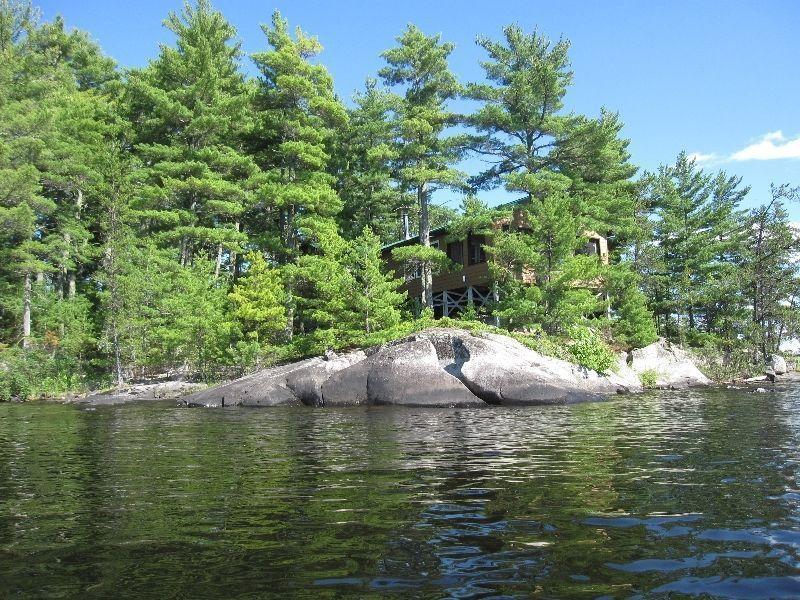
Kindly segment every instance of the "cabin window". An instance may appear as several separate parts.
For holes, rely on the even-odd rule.
[[[440,247],[440,242],[439,240],[435,240],[430,243],[430,244],[432,248],[436,248],[439,249]]]
[[[463,241],[458,241],[447,244],[447,254],[451,261],[458,264],[463,264]]]
[[[590,256],[600,256],[600,240],[595,238],[596,239],[589,239],[587,243],[583,246],[579,252],[579,254]]]
[[[485,240],[484,236],[469,236],[468,241],[468,250],[469,266],[486,262],[486,255],[483,246],[485,244]]]

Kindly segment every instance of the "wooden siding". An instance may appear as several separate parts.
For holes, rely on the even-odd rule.
[[[467,238],[453,243],[461,243],[461,254],[464,265],[452,271],[439,273],[433,277],[433,292],[437,293],[449,290],[455,290],[471,286],[476,287],[491,287],[491,280],[487,262],[469,265],[470,256]],[[599,241],[600,259],[603,264],[609,264],[608,242],[604,237],[588,230],[585,234],[587,238]],[[501,229],[505,224],[517,229],[525,229],[527,225],[523,217],[522,211],[516,210],[509,224],[509,219],[504,219],[495,223],[495,229]],[[406,281],[401,288],[412,298],[421,296],[422,292],[421,279],[417,277]],[[392,259],[390,249],[385,249],[383,258],[387,261],[387,265],[400,279],[405,279],[404,268]],[[432,246],[438,241],[439,247],[442,251],[447,252],[447,233],[439,233],[431,236]],[[529,269],[524,269],[521,279],[525,283],[531,284],[535,282],[535,273]],[[491,238],[487,238],[486,243],[491,245]],[[410,242],[415,243],[416,239]]]

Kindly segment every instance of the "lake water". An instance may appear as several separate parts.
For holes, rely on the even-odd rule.
[[[96,407],[49,404],[0,404],[0,597],[79,598],[441,597],[654,598],[663,597],[800,598],[800,389],[787,386],[763,395],[738,391],[666,392],[565,407],[466,410],[378,408],[322,409],[188,409],[167,402]]]

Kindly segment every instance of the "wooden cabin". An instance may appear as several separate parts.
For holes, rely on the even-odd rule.
[[[477,235],[467,235],[465,239],[452,240],[447,227],[441,227],[431,231],[431,245],[445,252],[452,262],[461,267],[448,272],[433,275],[433,307],[435,317],[454,316],[472,302],[476,308],[482,308],[498,298],[490,274],[484,246],[491,244],[491,236]],[[401,289],[407,291],[410,299],[422,299],[421,271],[411,270],[394,261],[391,253],[394,248],[419,243],[418,237],[410,237],[382,247],[382,256],[392,270],[406,282]],[[609,264],[608,239],[594,232],[585,232],[588,241],[582,252],[591,255],[597,255],[604,264]],[[514,210],[512,218],[499,220],[494,226],[497,230],[530,231],[521,210]],[[520,276],[525,283],[534,283],[534,274],[529,271]]]

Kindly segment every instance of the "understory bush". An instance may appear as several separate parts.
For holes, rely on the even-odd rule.
[[[718,382],[729,381],[760,375],[763,369],[762,365],[753,360],[752,352],[742,347],[722,348],[711,339],[699,347],[688,348],[696,360],[695,361],[702,372],[711,379]]]
[[[577,325],[570,328],[570,334],[571,342],[569,346],[569,352],[576,363],[600,373],[605,373],[615,368],[617,361],[614,353],[595,330],[581,325]]]
[[[23,400],[45,396],[53,396],[70,392],[81,391],[88,388],[89,376],[81,367],[80,360],[39,349],[22,350],[14,348],[0,351],[0,402],[15,399]]]
[[[657,371],[650,369],[646,370],[639,374],[639,378],[642,386],[647,389],[652,389],[656,387],[657,381]]]

